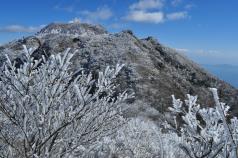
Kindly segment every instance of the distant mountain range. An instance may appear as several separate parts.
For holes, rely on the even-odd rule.
[[[238,65],[230,65],[226,64],[223,64],[219,65],[202,65],[202,66],[213,74],[220,78],[221,79],[229,83],[237,88],[238,88]]]

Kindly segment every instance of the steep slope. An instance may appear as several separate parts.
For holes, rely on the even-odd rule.
[[[199,96],[199,102],[204,105],[211,107],[213,103],[211,95],[207,88],[212,87],[218,88],[220,92],[221,100],[232,106],[233,113],[238,114],[238,90],[208,73],[196,64],[172,49],[164,46],[159,43],[154,39],[150,37],[143,39],[139,39],[133,35],[132,31],[125,31],[113,34],[108,33],[104,28],[98,25],[96,26],[88,24],[78,24],[50,24],[34,36],[25,38],[5,45],[0,47],[0,58],[1,64],[5,59],[3,54],[8,53],[12,60],[16,60],[18,64],[22,63],[21,55],[22,45],[25,44],[29,47],[35,47],[34,57],[39,58],[43,55],[49,56],[51,54],[61,52],[68,48],[80,50],[74,55],[73,62],[74,63],[73,72],[80,65],[87,70],[92,70],[96,71],[103,68],[108,65],[114,65],[118,63],[125,63],[126,65],[118,79],[121,84],[122,89],[127,88],[133,90],[136,95],[135,101],[131,103],[132,110],[128,111],[128,115],[146,115],[155,118],[158,110],[164,112],[171,103],[171,96],[173,93],[177,97],[183,99],[187,93]]]

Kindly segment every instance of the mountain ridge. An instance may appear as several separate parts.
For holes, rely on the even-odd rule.
[[[126,64],[118,79],[121,84],[120,89],[128,89],[135,92],[135,99],[131,104],[131,110],[127,111],[129,116],[140,115],[144,115],[154,119],[156,114],[152,113],[150,109],[157,112],[165,112],[168,106],[172,105],[171,95],[174,94],[178,98],[182,99],[189,93],[193,95],[198,95],[200,104],[207,106],[212,106],[214,102],[211,94],[208,90],[209,87],[215,87],[219,89],[219,94],[222,101],[231,105],[234,114],[238,115],[238,107],[236,107],[238,100],[238,90],[225,82],[212,75],[192,61],[177,52],[173,49],[164,46],[152,37],[143,39],[139,39],[134,35],[132,31],[128,30],[113,34],[106,31],[102,26],[89,24],[75,23],[77,24],[51,24],[47,26],[35,35],[10,43],[4,45],[0,47],[0,60],[2,64],[5,59],[3,54],[7,53],[12,60],[21,59],[22,45],[24,44],[28,47],[35,47],[34,57],[39,58],[43,55],[47,56],[61,52],[68,48],[77,49],[78,51],[74,56],[72,60],[73,64],[72,71],[76,71],[77,67],[82,66],[85,70],[97,71],[102,69],[109,65],[113,66],[118,63],[122,63]]]

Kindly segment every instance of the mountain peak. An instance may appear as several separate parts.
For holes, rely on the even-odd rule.
[[[106,29],[100,25],[96,25],[84,23],[67,23],[69,24],[61,23],[51,23],[42,29],[36,34],[39,36],[49,34],[60,34],[77,35],[96,35],[103,34],[107,33]]]

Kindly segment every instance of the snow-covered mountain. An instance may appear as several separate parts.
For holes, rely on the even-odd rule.
[[[127,64],[120,75],[119,80],[122,89],[127,88],[135,92],[136,99],[131,101],[131,106],[134,110],[128,111],[128,115],[144,115],[155,118],[158,110],[164,112],[171,103],[171,95],[174,94],[179,98],[183,99],[187,93],[199,96],[199,102],[210,107],[213,103],[211,94],[208,90],[208,87],[215,87],[219,89],[221,100],[227,103],[233,107],[233,112],[237,114],[238,110],[237,103],[238,105],[238,90],[225,82],[212,75],[199,66],[195,63],[178,53],[173,49],[164,46],[151,37],[140,39],[135,36],[132,31],[128,30],[113,34],[109,33],[100,25],[96,25],[76,23],[70,24],[51,24],[47,26],[35,35],[9,43],[0,47],[0,65],[5,59],[4,53],[8,53],[12,60],[16,60],[19,65],[23,62],[21,58],[22,46],[24,43],[28,48],[33,47],[36,49],[33,55],[35,58],[39,58],[43,55],[48,56],[56,53],[63,52],[66,48],[79,49],[73,58],[74,67],[72,67],[72,71],[76,71],[77,66],[81,66],[86,70],[96,71],[103,68],[108,65],[114,66],[118,63]]]

